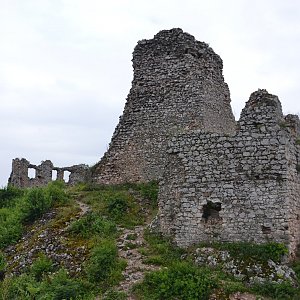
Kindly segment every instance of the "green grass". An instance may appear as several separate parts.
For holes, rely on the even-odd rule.
[[[99,284],[103,287],[108,287],[117,283],[122,279],[122,270],[126,267],[126,263],[118,258],[118,254],[116,245],[114,241],[108,240],[103,240],[100,244],[94,247],[91,252],[90,257],[85,269],[88,278],[90,282]]]
[[[226,243],[213,243],[209,244],[205,243],[200,244],[191,248],[192,250],[196,247],[212,247],[219,250],[225,250],[229,252],[232,257],[241,259],[246,260],[251,260],[261,262],[268,262],[269,258],[275,262],[280,262],[284,256],[288,251],[287,247],[283,244],[273,242],[262,244],[258,244],[243,242],[230,243]]]
[[[144,255],[146,254],[146,258],[144,262],[146,263],[160,265],[164,266],[168,266],[174,262],[174,261],[178,261],[185,252],[184,250],[173,245],[171,240],[164,238],[158,234],[152,233],[148,230],[146,230],[144,236],[145,240],[148,244],[148,248],[145,253],[145,248],[144,251]]]
[[[18,200],[18,198],[22,197],[25,191],[12,186],[10,186],[0,189],[0,208],[6,207],[10,207],[14,206],[16,201]]]
[[[267,283],[260,284],[256,284],[249,289],[253,292],[253,293],[268,297],[271,297],[271,299],[278,300],[299,300],[300,298],[300,293],[299,288],[296,288],[289,283],[287,282],[279,283],[265,282]]]
[[[112,186],[92,185],[81,185],[78,191],[83,202],[84,202],[90,206],[94,212],[114,222],[119,226],[127,228],[132,228],[135,226],[144,224],[151,213],[153,215],[157,205],[157,199],[158,185],[154,182],[147,184],[128,184]],[[141,198],[142,204],[137,199],[137,195]],[[145,209],[147,209],[147,213],[145,213]]]
[[[62,300],[64,299],[69,300],[73,299],[90,300],[95,298],[92,292],[91,294],[92,286],[88,282],[78,279],[70,278],[66,270],[60,269],[58,272],[54,273],[41,281],[36,280],[32,274],[23,274],[17,277],[7,278],[1,283],[0,298],[2,300],[33,300],[31,299],[40,300]]]
[[[116,224],[112,221],[106,219],[100,215],[93,212],[86,213],[86,215],[70,224],[69,230],[70,234],[84,238],[90,238],[95,235],[103,237],[108,236],[115,237],[117,232]]]
[[[149,273],[143,282],[135,287],[135,292],[138,299],[206,299],[212,293],[216,294],[220,299],[228,299],[229,295],[236,292],[250,292],[259,295],[270,297],[270,299],[298,299],[299,289],[292,287],[290,283],[272,284],[267,282],[263,284],[254,286],[250,288],[248,283],[237,279],[219,269],[203,269],[194,265],[192,253],[194,253],[195,247],[190,248],[185,251],[174,246],[170,240],[146,230],[145,239],[148,245],[147,247],[139,248],[139,252],[145,256],[144,263],[163,267],[162,271]],[[233,258],[240,259],[247,261],[253,261],[266,262],[270,259],[279,262],[287,250],[285,246],[281,244],[271,243],[261,245],[257,245],[248,243],[217,243],[208,246],[214,247],[220,250],[228,250]],[[179,284],[177,289],[173,287],[178,285],[173,280],[173,274],[177,279],[181,276],[173,269],[180,268],[181,264],[185,264],[186,269],[190,269],[188,277],[190,281],[184,287]],[[193,267],[205,273],[213,284],[212,287],[207,288],[203,282],[199,279],[194,279]],[[193,286],[195,280],[202,290],[194,294],[195,290]],[[285,290],[287,296],[283,296]],[[180,280],[186,281],[185,277]]]
[[[10,187],[0,190],[0,249],[18,242],[24,231],[33,229],[35,221],[54,208],[56,212],[54,218],[40,228],[36,232],[28,242],[28,247],[33,247],[37,240],[36,236],[42,230],[48,228],[56,232],[70,224],[62,242],[71,252],[76,250],[78,246],[85,246],[88,254],[82,267],[82,272],[74,277],[67,272],[62,265],[56,265],[43,251],[34,259],[32,266],[24,270],[22,275],[4,279],[0,284],[0,300],[19,299],[94,299],[96,294],[100,294],[106,299],[126,299],[126,294],[112,290],[122,278],[122,272],[126,266],[126,262],[118,258],[116,243],[119,233],[116,226],[130,228],[136,225],[143,224],[148,216],[144,211],[145,207],[149,213],[153,213],[156,206],[157,184],[153,183],[140,185],[100,186],[79,185],[73,188],[65,188],[62,182],[53,182],[46,187],[22,190]],[[79,211],[76,199],[86,203],[90,206],[91,211],[77,220]],[[6,257],[0,254],[0,275],[6,270],[8,263],[13,269],[12,257]],[[23,241],[18,244],[17,251],[23,251]],[[136,235],[128,236],[128,240],[136,240]],[[129,249],[135,247],[134,243],[128,242]]]
[[[193,264],[185,262],[175,262],[168,268],[146,274],[144,281],[135,287],[135,293],[138,295],[139,299],[150,299],[148,300],[164,299],[193,300],[198,299],[207,300],[214,290],[218,285],[217,281],[210,270],[202,268],[196,268]]]
[[[40,253],[39,257],[34,261],[30,268],[30,273],[37,281],[41,281],[43,277],[44,276],[48,273],[50,273],[54,270],[53,261],[49,258],[43,253]]]
[[[105,293],[103,300],[126,300],[127,298],[127,297],[126,293],[113,290],[109,290],[109,291]]]
[[[68,201],[68,196],[64,189],[64,185],[60,182],[54,182],[43,188],[35,188],[24,190],[20,190],[10,186],[0,190],[0,249],[3,249],[9,245],[17,242],[25,229],[25,225],[33,222],[42,216],[45,212],[49,211],[52,207],[64,204]]]
[[[32,229],[35,223],[45,212],[55,209],[55,217],[36,231],[37,236],[41,229],[48,228],[55,231],[68,227],[64,234],[63,245],[75,253],[77,248],[83,246],[87,249],[81,274],[71,274],[61,265],[56,264],[43,252],[33,259],[32,265],[19,276],[4,279],[0,284],[0,300],[29,299],[43,300],[52,299],[95,299],[96,294],[105,300],[123,300],[127,298],[126,294],[116,291],[116,287],[123,278],[122,273],[127,263],[118,257],[116,243],[120,235],[120,228],[132,228],[137,225],[145,224],[157,211],[157,183],[153,182],[146,184],[129,184],[113,186],[95,186],[83,184],[67,189],[58,181],[44,188],[21,190],[10,187],[0,190],[0,250],[18,241],[24,231]],[[143,263],[160,266],[161,270],[147,273],[144,280],[133,288],[137,299],[207,299],[213,293],[223,300],[234,292],[249,292],[274,299],[300,299],[299,289],[286,282],[280,284],[266,283],[249,287],[246,283],[236,279],[218,269],[201,268],[193,264],[194,258],[191,254],[193,249],[183,250],[175,246],[171,240],[145,230],[145,244],[137,250],[144,256]],[[229,251],[233,258],[240,258],[246,261],[255,261],[266,262],[270,259],[280,261],[287,251],[285,245],[272,243],[257,245],[246,243],[217,243],[209,246]],[[12,264],[13,258],[0,253],[0,277]],[[79,209],[76,199],[89,205],[91,211],[79,218]],[[126,249],[135,249],[136,234],[127,235]],[[293,267],[300,280],[300,263],[296,261]],[[34,245],[36,234],[27,244]],[[17,249],[22,249],[21,241]]]

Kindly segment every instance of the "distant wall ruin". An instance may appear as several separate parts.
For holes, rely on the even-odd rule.
[[[123,114],[113,136],[108,150],[102,159],[95,167],[92,176],[94,182],[104,184],[113,184],[125,182],[143,182],[157,179],[161,176],[165,164],[167,140],[176,134],[194,129],[201,129],[210,132],[234,133],[235,123],[230,104],[230,95],[228,87],[224,80],[222,72],[223,66],[221,58],[206,44],[195,40],[193,36],[178,29],[160,31],[153,39],[139,41],[134,50],[133,57],[134,76]]]
[[[17,158],[12,160],[12,171],[8,183],[14,186],[22,188],[35,187],[45,186],[50,182],[54,180],[64,180],[64,172],[70,172],[69,179],[66,183],[70,185],[73,185],[80,182],[85,182],[89,173],[89,167],[83,164],[60,168],[58,167],[54,167],[52,162],[49,160],[44,161],[39,165],[35,165],[23,158],[21,159]],[[35,170],[35,174],[34,178],[29,178],[29,170]],[[56,173],[56,178],[53,179],[53,174],[54,170]]]

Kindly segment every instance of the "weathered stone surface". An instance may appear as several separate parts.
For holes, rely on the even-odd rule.
[[[128,182],[148,181],[160,178],[165,164],[167,140],[176,134],[194,129],[203,129],[210,132],[219,132],[231,134],[234,130],[235,122],[230,105],[230,95],[228,87],[224,80],[222,73],[223,64],[221,59],[207,44],[195,40],[193,36],[183,32],[180,28],[160,31],[153,39],[139,41],[133,53],[133,60],[134,76],[131,89],[127,99],[123,114],[112,138],[109,149],[99,163],[94,167],[93,178],[95,182],[105,184]]]
[[[159,197],[159,214],[155,225],[165,234],[173,236],[178,245],[185,247],[201,241],[243,241],[259,243],[274,241],[288,245],[291,257],[295,254],[296,249],[300,236],[300,204],[299,197],[300,193],[299,168],[299,120],[297,116],[283,116],[280,103],[277,97],[264,90],[259,90],[252,94],[241,114],[236,133],[230,136],[222,134],[210,133],[199,130],[181,134],[169,142],[166,166],[160,186]]]
[[[99,163],[91,169],[92,179],[95,183],[106,184],[114,184],[128,182],[144,182],[160,178],[159,205],[159,213],[151,226],[166,235],[172,236],[178,245],[185,247],[201,241],[243,241],[259,243],[274,241],[286,244],[289,248],[290,258],[294,256],[300,240],[300,122],[298,116],[292,115],[283,116],[281,104],[278,98],[264,90],[259,90],[251,95],[243,110],[239,121],[235,122],[230,105],[230,94],[222,74],[222,60],[207,44],[196,41],[194,37],[178,29],[160,31],[153,39],[139,41],[133,53],[134,78],[120,122],[116,128],[109,148]],[[22,187],[44,185],[51,180],[52,170],[56,170],[58,179],[63,179],[63,171],[71,171],[70,184],[85,180],[89,171],[87,166],[81,165],[68,168],[55,168],[50,161],[45,161],[39,166],[32,165],[25,159],[15,159],[9,183]],[[36,178],[28,179],[28,168],[36,169]]]
[[[70,167],[66,167],[62,168],[54,167],[52,162],[49,160],[43,161],[40,165],[36,165],[30,164],[30,162],[23,158],[21,159],[17,158],[12,160],[12,171],[8,183],[14,186],[22,188],[33,187],[45,186],[52,181],[52,172],[57,170],[57,180],[64,180],[64,172],[66,171],[70,172],[69,180],[66,184],[73,185],[80,182],[85,182],[89,175],[89,167],[83,164],[79,165],[75,165]],[[29,178],[28,173],[28,169],[33,169],[37,172],[34,178]]]
[[[295,272],[291,268],[284,264],[270,260],[267,263],[254,260],[245,260],[241,258],[233,258],[228,251],[223,251],[212,248],[202,247],[204,248],[197,248],[194,255],[196,264],[199,265],[222,268],[222,270],[238,279],[250,284],[269,282],[276,283],[289,282],[295,286],[297,283],[297,278]]]

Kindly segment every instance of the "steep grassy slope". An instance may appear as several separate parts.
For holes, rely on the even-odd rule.
[[[286,249],[282,245],[272,244],[260,246],[247,244],[201,245],[185,250],[175,247],[171,241],[149,231],[148,225],[156,213],[157,183],[135,185],[131,184],[119,186],[97,186],[81,185],[66,189],[62,183],[55,182],[44,188],[23,190],[8,188],[0,190],[0,300],[21,299],[109,299],[237,299],[236,291],[244,294],[245,299],[255,299],[256,295],[260,294],[271,299],[300,299],[300,294],[296,278],[289,279],[285,278],[288,269],[281,269],[279,262]],[[264,280],[259,283],[250,281],[259,266],[267,279],[276,276],[276,281]],[[273,272],[269,266],[271,259],[273,265],[284,271],[273,276]],[[297,272],[300,268],[299,264],[295,263],[294,267]],[[236,270],[240,277],[231,271]]]

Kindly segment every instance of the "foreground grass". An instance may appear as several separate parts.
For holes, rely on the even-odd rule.
[[[71,251],[76,250],[78,246],[87,248],[88,252],[79,274],[72,274],[63,265],[59,265],[50,259],[45,252],[41,252],[20,276],[6,277],[4,280],[4,273],[9,271],[13,265],[13,258],[0,252],[0,300],[20,299],[94,299],[96,295],[102,295],[104,299],[126,299],[125,294],[111,290],[122,280],[122,273],[127,263],[123,260],[119,259],[116,245],[116,241],[120,233],[118,229],[122,227],[131,228],[138,224],[143,224],[147,218],[148,214],[154,211],[157,192],[157,186],[154,182],[147,185],[138,185],[107,187],[80,185],[67,190],[61,182],[55,182],[44,188],[21,190],[10,187],[0,190],[0,249],[5,250],[8,246],[16,244],[16,249],[23,249],[24,242],[19,240],[23,233],[33,229],[37,232],[26,245],[33,246],[40,232],[45,229],[57,232],[63,228],[67,228],[60,241]],[[39,219],[45,213],[52,210],[56,211],[55,218],[39,228],[34,228]],[[80,218],[76,217],[79,212],[78,201],[86,203],[90,207],[90,211]]]
[[[260,284],[258,283],[250,286],[246,281],[240,280],[226,273],[220,268],[212,268],[195,266],[192,254],[194,249],[192,248],[185,251],[172,245],[171,241],[163,238],[161,236],[146,232],[145,237],[148,242],[148,247],[142,247],[138,250],[146,257],[145,263],[156,264],[161,266],[161,270],[148,273],[142,282],[135,285],[134,292],[136,299],[142,300],[177,299],[175,300],[209,299],[213,294],[215,299],[229,300],[230,295],[239,292],[246,292],[256,295],[257,299],[292,300],[300,299],[300,288],[287,281],[280,283],[265,282]],[[245,243],[219,244],[214,245],[215,248],[228,250],[232,256],[243,260],[258,261],[267,263],[268,259],[277,258],[285,253],[285,249],[279,244],[272,243],[264,245],[256,245]],[[295,262],[293,267],[297,274],[300,274],[300,262]],[[252,249],[247,251],[248,246]],[[270,248],[273,250],[269,253]]]
[[[127,299],[126,295],[114,289],[122,279],[122,272],[126,266],[126,261],[119,259],[116,244],[121,228],[133,228],[138,225],[142,225],[152,219],[156,212],[157,202],[157,184],[153,182],[148,184],[130,184],[114,186],[103,186],[81,185],[66,189],[62,183],[56,182],[42,189],[19,190],[10,187],[0,190],[0,250],[0,284],[0,300],[27,299],[58,299],[95,299],[96,294],[107,300],[122,300]],[[174,246],[172,241],[146,230],[144,236],[145,244],[139,246],[138,250],[142,255],[144,264],[161,266],[160,270],[147,273],[143,281],[134,286],[133,291],[136,298],[141,300],[168,299],[204,300],[210,298],[213,293],[217,299],[228,299],[233,292],[251,292],[259,297],[264,296],[268,299],[300,299],[299,289],[286,282],[280,284],[268,283],[251,286],[226,274],[222,270],[196,266],[192,255],[194,248],[185,251]],[[66,227],[60,243],[75,253],[78,247],[85,247],[88,251],[79,273],[74,274],[62,265],[56,263],[44,252],[39,253],[21,275],[4,278],[4,273],[13,267],[13,258],[3,252],[8,246],[16,244],[18,249],[22,248],[21,236],[33,227],[45,213],[52,210],[56,212],[54,218],[37,230],[36,234],[46,228],[55,232]],[[229,251],[232,256],[246,260],[265,261],[272,259],[278,262],[286,249],[280,245],[272,243],[263,246],[241,243],[233,244],[213,244],[215,248]],[[90,211],[79,218],[78,201],[88,204]],[[300,280],[300,263],[296,261],[293,266]],[[35,235],[28,245],[35,244]],[[137,237],[132,236],[132,241]]]

